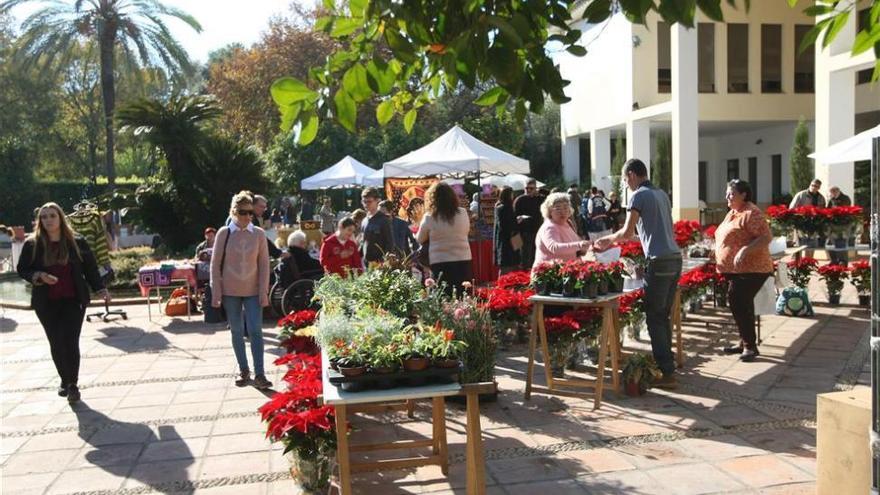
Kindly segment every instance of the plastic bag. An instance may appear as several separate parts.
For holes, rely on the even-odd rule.
[[[787,287],[782,291],[777,300],[776,309],[776,313],[780,315],[797,316],[813,316],[814,313],[807,293],[805,289],[798,287]]]
[[[777,292],[776,290],[775,277],[768,277],[754,298],[755,315],[771,315],[776,313]]]

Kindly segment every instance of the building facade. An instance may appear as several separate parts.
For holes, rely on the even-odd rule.
[[[880,122],[880,84],[869,84],[873,53],[856,58],[849,56],[858,20],[856,15],[827,50],[811,49],[799,54],[797,47],[816,20],[788,7],[787,2],[753,2],[748,13],[724,5],[725,23],[716,23],[698,14],[695,29],[667,25],[653,12],[644,26],[631,24],[621,13],[600,24],[578,26],[583,32],[581,44],[588,49],[586,57],[575,57],[563,52],[555,56],[564,78],[572,82],[565,91],[573,100],[561,107],[561,130],[563,146],[563,172],[567,180],[579,180],[589,172],[592,184],[607,190],[612,181],[610,166],[614,139],[625,139],[626,156],[640,158],[650,167],[660,139],[671,139],[671,192],[675,218],[699,219],[701,206],[723,207],[726,181],[735,178],[747,179],[754,187],[758,204],[766,205],[790,193],[789,156],[798,120],[805,119],[815,148],[820,149]],[[823,179],[825,189],[835,184],[851,196],[853,189],[853,165],[817,167],[816,175]]]

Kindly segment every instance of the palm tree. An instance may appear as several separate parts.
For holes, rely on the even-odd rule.
[[[113,121],[115,107],[116,57],[118,49],[128,61],[138,61],[144,66],[162,67],[175,76],[192,73],[193,68],[186,52],[171,34],[162,18],[166,16],[179,19],[200,33],[202,27],[193,17],[178,9],[166,6],[157,0],[0,0],[0,14],[5,14],[17,6],[28,3],[44,3],[40,10],[26,18],[21,25],[22,33],[17,43],[17,55],[29,63],[50,65],[56,57],[66,58],[82,38],[97,41],[100,52],[100,78],[104,115],[104,130],[106,141],[106,172],[111,185],[115,183],[114,143],[115,139]]]

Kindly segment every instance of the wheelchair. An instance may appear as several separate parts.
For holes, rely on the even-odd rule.
[[[313,300],[315,284],[324,274],[323,270],[314,270],[301,272],[292,258],[288,258],[277,265],[274,269],[274,277],[275,281],[271,286],[269,295],[270,307],[275,317],[279,318],[292,312],[307,309],[317,309],[317,305]]]

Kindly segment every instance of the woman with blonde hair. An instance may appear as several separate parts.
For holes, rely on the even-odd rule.
[[[95,259],[87,242],[72,230],[62,209],[56,203],[50,202],[40,207],[36,216],[34,233],[26,239],[18,262],[17,271],[20,277],[33,284],[31,303],[48,338],[53,361],[61,381],[57,395],[67,397],[69,402],[79,401],[78,377],[80,362],[79,338],[86,309],[91,300],[90,289],[109,301],[110,297],[101,280]]]
[[[254,198],[248,191],[242,191],[232,198],[230,214],[234,220],[217,231],[211,263],[211,275],[212,307],[224,307],[231,330],[232,344],[240,372],[240,378],[235,381],[237,386],[246,386],[250,380],[250,375],[243,333],[243,323],[246,318],[255,373],[254,386],[259,389],[269,389],[272,385],[265,376],[264,365],[264,348],[262,332],[262,308],[269,305],[269,256],[266,237],[263,229],[253,225],[251,219],[254,209]]]
[[[472,280],[471,253],[468,238],[470,219],[467,211],[459,206],[458,196],[451,186],[442,182],[436,182],[426,192],[426,212],[422,219],[417,236],[418,243],[423,246],[427,243],[430,266],[433,276],[446,284],[446,290],[450,293],[454,290],[460,294],[464,283]]]

